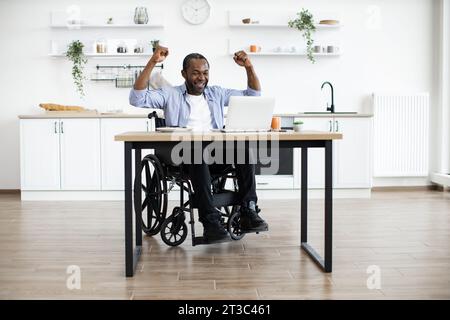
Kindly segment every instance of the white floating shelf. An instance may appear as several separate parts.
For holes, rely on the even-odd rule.
[[[55,24],[50,26],[53,28],[65,28],[71,30],[83,29],[88,28],[145,28],[164,28],[164,24]]]
[[[253,28],[267,28],[271,27],[284,28],[289,28],[288,24],[287,23],[283,24],[279,23],[280,24],[265,24],[257,23],[253,24],[235,23],[231,24],[230,22],[229,26],[232,27]],[[324,24],[315,24],[316,29],[335,29],[339,28],[343,25],[341,24],[330,25]]]
[[[248,56],[307,56],[307,54],[305,53],[300,53],[282,52],[256,52],[258,53],[250,52],[246,52]],[[342,53],[313,53],[313,56],[338,56]],[[234,55],[234,53],[229,53],[230,55]]]
[[[100,11],[84,10],[75,6],[69,6],[66,11],[57,10],[51,12],[50,28],[63,28],[71,30],[75,30],[89,28],[141,28],[145,29],[150,28],[160,28],[164,27],[164,12],[160,11],[148,10],[148,23],[144,24],[136,24],[134,20],[134,10],[133,8],[121,10],[110,10],[106,8]],[[112,17],[112,23],[106,23]]]
[[[285,28],[289,28],[288,21],[294,20],[298,17],[296,11],[277,11],[279,10],[271,11],[247,10],[229,11],[228,24],[231,27],[254,28],[266,28],[270,27]],[[314,21],[316,21],[315,25],[317,29],[336,29],[342,26],[338,13],[329,13],[313,12]],[[319,22],[324,20],[335,20],[340,23],[335,24],[320,24]],[[246,24],[241,21],[244,19],[250,19],[250,23]]]
[[[89,53],[85,54],[86,57],[97,58],[116,57],[148,57],[152,56],[152,53],[127,53],[107,54],[102,54]],[[66,55],[64,54],[49,54],[49,56],[54,57],[66,57]]]

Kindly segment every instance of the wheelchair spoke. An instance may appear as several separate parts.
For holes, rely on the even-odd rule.
[[[155,210],[159,210],[158,205],[158,201],[155,199],[153,198],[149,200],[150,203],[149,204],[153,209],[153,210],[157,211]]]
[[[147,213],[147,224],[148,228],[152,228],[156,225],[156,221],[154,217],[153,211],[151,210],[150,209]]]
[[[148,203],[148,197],[146,197],[143,202],[142,205],[142,211],[147,207]]]
[[[144,167],[145,173],[145,177],[147,185],[151,186],[150,178],[150,174],[149,163],[147,162],[145,162]]]

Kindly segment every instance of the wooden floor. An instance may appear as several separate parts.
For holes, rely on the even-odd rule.
[[[241,240],[230,243],[191,247],[190,236],[180,247],[168,248],[158,236],[143,238],[143,253],[134,278],[125,278],[124,271],[123,203],[119,202],[21,202],[18,195],[0,195],[0,299],[199,299],[450,299],[450,192],[430,191],[388,192],[373,192],[372,199],[336,199],[334,203],[334,229],[333,274],[324,274],[299,247],[299,200],[260,201],[263,216],[269,223],[270,231],[263,234],[248,234]],[[317,249],[323,246],[322,215],[322,201],[310,200],[310,241]],[[79,266],[81,271],[81,289],[68,290],[66,283],[69,276],[66,272],[69,265]],[[378,289],[369,289],[367,268],[374,265],[380,268],[382,286]]]

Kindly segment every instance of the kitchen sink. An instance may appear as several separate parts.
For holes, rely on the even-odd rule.
[[[329,115],[338,114],[357,114],[357,112],[350,111],[346,112],[345,111],[339,112],[333,112],[335,113],[327,112],[312,111],[310,112],[303,112],[300,114],[331,114]]]

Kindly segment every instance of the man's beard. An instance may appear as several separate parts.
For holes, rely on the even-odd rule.
[[[202,94],[208,83],[208,81],[206,80],[204,81],[198,81],[195,83],[188,81],[186,81],[186,84],[188,89],[188,93],[195,94],[193,95],[198,95]]]

